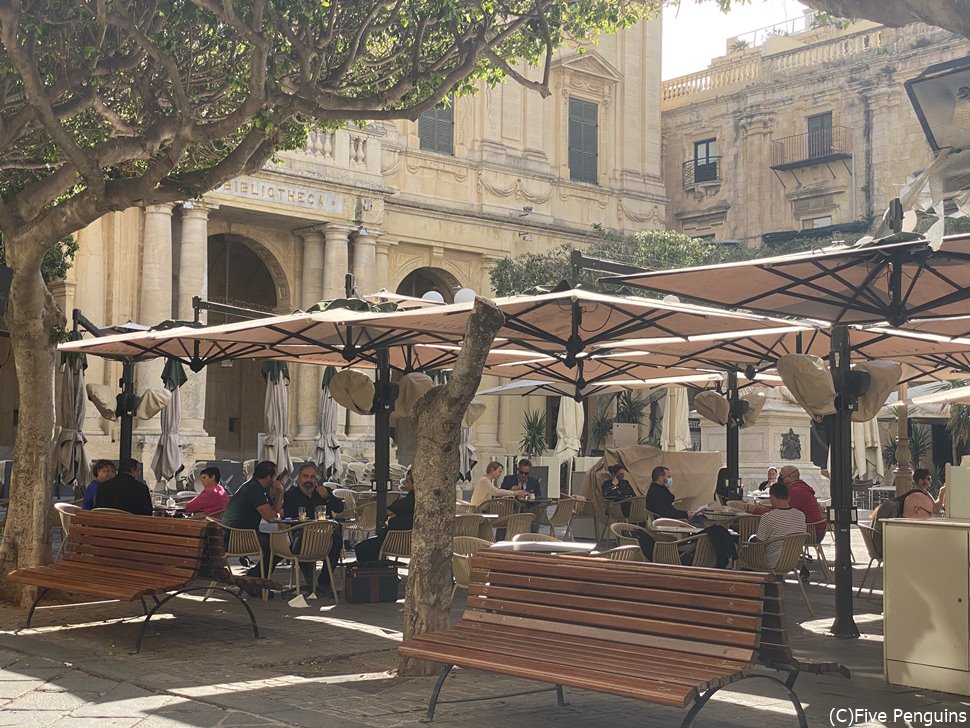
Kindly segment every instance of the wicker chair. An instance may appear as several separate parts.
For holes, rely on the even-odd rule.
[[[820,524],[825,524],[828,529],[827,521],[820,521],[806,524],[806,537],[804,547],[804,553],[807,557],[813,548],[818,559],[823,577],[827,584],[831,582],[830,574],[828,564],[823,549],[816,539],[816,526]]]
[[[481,527],[488,520],[479,514],[460,514],[455,516],[454,536],[459,537],[463,536],[480,537],[481,533]]]
[[[874,529],[868,526],[859,524],[859,528],[870,559],[858,590],[858,595],[861,596],[862,591],[869,577],[873,563],[876,563],[878,569],[883,567],[883,557],[876,551],[873,540]],[[875,574],[873,574],[867,599],[871,599],[876,580]]]
[[[83,509],[79,506],[71,503],[63,502],[59,502],[52,505],[59,519],[59,526],[62,532],[62,537],[59,549],[55,559],[59,559],[62,555],[69,533],[71,520],[75,514]]]
[[[264,571],[263,552],[256,531],[252,529],[246,529],[231,527],[221,523],[218,519],[207,516],[207,520],[218,524],[229,536],[225,551],[226,557],[255,557],[258,561],[261,576],[265,580],[268,576]],[[263,601],[268,600],[268,591],[264,589],[262,593]],[[206,594],[206,600],[211,594],[211,589]],[[214,587],[217,582],[213,581],[209,586]]]
[[[628,523],[614,523],[610,528],[617,541],[618,546],[633,545],[639,546],[639,541],[634,534],[638,531],[645,532],[648,530],[636,524]]]
[[[671,518],[654,518],[651,526],[658,527],[671,527],[692,528],[691,524],[683,520]]]
[[[638,510],[641,514],[646,512],[644,496],[636,496],[618,501],[606,501],[606,517],[602,531],[600,535],[600,540],[604,540],[609,529],[612,524],[620,522],[636,522],[634,510],[638,501],[642,501],[642,511]],[[623,510],[624,506],[629,506],[629,515],[624,515]]]
[[[313,564],[312,572],[315,572],[316,562],[322,560],[329,575],[335,604],[339,604],[334,577],[329,555],[337,526],[335,522],[323,520],[315,520],[298,524],[270,534],[271,565],[275,556],[294,562],[290,578],[291,585],[295,582],[296,590],[300,591],[301,571],[298,564],[305,562]],[[291,550],[291,537],[302,531],[299,555]],[[311,591],[316,596],[316,584],[315,573],[311,573]]]
[[[506,517],[516,513],[518,503],[515,498],[507,497],[499,497],[497,498],[492,498],[484,503],[479,508],[479,512],[484,513],[497,515],[501,517]]]
[[[551,516],[548,516],[548,522],[550,535],[555,536],[556,528],[565,528],[563,535],[564,540],[571,538],[571,527],[572,521],[576,514],[577,505],[583,502],[578,501],[574,498],[566,497],[568,498],[562,498],[557,502],[556,507]]]
[[[505,529],[504,540],[512,540],[517,534],[530,533],[532,524],[535,517],[533,513],[520,513],[494,519],[493,529],[496,531],[501,528]]]
[[[705,534],[698,534],[683,538],[669,541],[656,538],[661,534],[654,532],[650,535],[655,538],[653,557],[653,562],[658,563],[676,565],[683,565],[682,556],[686,554],[692,554],[692,566],[703,567],[713,567],[716,562],[716,556],[710,538]]]
[[[639,545],[624,545],[609,549],[604,551],[590,554],[593,556],[621,561],[631,561],[646,562]]]
[[[456,514],[460,515],[473,514],[477,514],[481,513],[478,507],[466,502],[456,502]]]
[[[697,496],[686,496],[677,499],[673,502],[673,506],[680,510],[687,511],[691,511],[697,499]]]
[[[789,573],[793,573],[808,608],[810,615],[814,616],[813,608],[798,573],[799,563],[805,543],[805,536],[799,532],[765,542],[743,543],[739,544],[739,557],[736,563],[737,568],[742,569],[769,573],[784,580],[784,576]],[[773,566],[768,563],[765,552],[766,545],[780,542],[782,548],[777,563]]]
[[[402,558],[410,558],[411,550],[411,542],[412,530],[388,530],[380,550],[379,555],[380,560],[390,557],[396,560]]]
[[[746,514],[740,516],[737,529],[739,534],[739,543],[744,543],[749,541],[750,537],[756,534],[759,527],[761,516],[753,514]]]
[[[554,536],[538,533],[519,533],[512,537],[511,540],[517,542],[562,542],[562,540]]]
[[[463,536],[454,538],[452,566],[455,583],[452,593],[452,599],[458,587],[467,589],[470,581],[470,566],[471,556],[480,550],[491,545],[491,542],[473,537]]]
[[[344,524],[349,539],[353,541],[357,539],[350,538],[352,534],[363,538],[369,533],[376,531],[376,501],[356,505],[356,518]]]

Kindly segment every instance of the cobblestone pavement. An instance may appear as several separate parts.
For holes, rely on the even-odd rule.
[[[137,604],[99,603],[39,610],[33,630],[23,629],[24,611],[0,606],[0,726],[57,726],[112,728],[196,726],[327,726],[346,728],[415,726],[421,721],[435,678],[398,678],[394,673],[401,623],[402,604],[350,605],[311,600],[309,608],[295,608],[278,599],[266,602],[251,599],[264,638],[254,641],[243,609],[235,600],[182,598],[152,621],[140,655],[130,654],[139,626]],[[970,712],[970,699],[926,691],[887,686],[882,677],[881,598],[877,588],[874,600],[856,599],[857,621],[864,637],[846,642],[825,636],[833,618],[833,588],[814,582],[809,591],[817,616],[811,619],[794,583],[784,589],[795,653],[805,660],[837,660],[852,669],[852,680],[831,676],[801,675],[797,687],[812,727],[830,725],[835,708],[889,713],[885,721],[862,715],[852,723],[859,726],[964,725],[959,720],[938,720],[941,711]],[[434,724],[445,728],[524,727],[558,725],[565,728],[662,727],[679,725],[685,712],[567,688],[568,707],[557,707],[554,692],[440,706]],[[717,694],[694,723],[698,727],[757,728],[796,725],[792,709],[779,690],[762,681],[747,681]],[[534,683],[489,674],[458,671],[449,680],[442,694],[444,700],[535,689]],[[893,710],[932,711],[916,720],[894,719]],[[460,596],[452,613],[457,620],[463,604]],[[855,577],[860,580],[863,566],[857,564]]]

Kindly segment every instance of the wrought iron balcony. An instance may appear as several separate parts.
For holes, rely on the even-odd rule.
[[[716,155],[702,159],[695,159],[687,161],[683,165],[682,177],[684,189],[700,183],[712,182],[720,180],[719,171],[718,167],[720,158]]]
[[[850,139],[850,130],[844,127],[834,126],[832,127],[792,136],[772,141],[772,161],[771,168],[777,170],[788,170],[851,158]]]

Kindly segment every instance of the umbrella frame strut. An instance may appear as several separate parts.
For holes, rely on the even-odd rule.
[[[740,410],[740,403],[738,389],[738,376],[736,370],[727,370],[728,399],[729,403],[729,415],[726,427],[726,454],[729,489],[737,489],[740,483],[739,472],[739,435],[740,423],[738,415]]]

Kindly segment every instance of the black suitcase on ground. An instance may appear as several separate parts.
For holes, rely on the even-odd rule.
[[[356,603],[395,602],[398,598],[398,588],[400,579],[397,572],[397,566],[392,562],[373,562],[362,564],[350,564],[345,567],[345,581],[344,598],[347,603]]]

